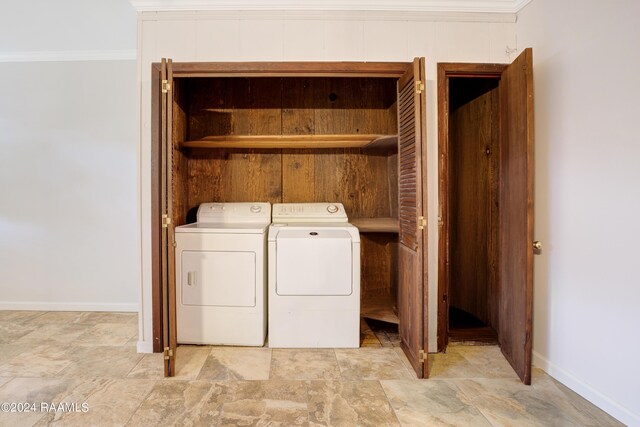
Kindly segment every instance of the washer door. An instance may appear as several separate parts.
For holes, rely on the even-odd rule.
[[[255,306],[256,282],[256,256],[254,252],[200,251],[182,251],[181,256],[181,303],[185,305],[206,306],[251,307]]]
[[[353,280],[352,265],[353,261],[351,236],[346,230],[326,230],[321,228],[315,229],[303,229],[281,230],[276,237],[276,293],[283,296],[288,295],[295,295],[299,296],[310,295],[344,296],[352,294],[353,288]]]

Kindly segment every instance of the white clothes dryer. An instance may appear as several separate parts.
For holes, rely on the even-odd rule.
[[[272,223],[269,229],[268,243],[269,275],[269,346],[275,348],[359,348],[360,304],[360,239],[358,229],[349,223],[343,205],[339,203],[293,203],[289,204],[273,204]]]
[[[176,253],[176,289],[177,341],[182,344],[236,345],[241,346],[264,346],[267,325],[266,312],[266,234],[271,218],[271,205],[267,203],[204,203],[199,206],[196,223],[175,227]]]

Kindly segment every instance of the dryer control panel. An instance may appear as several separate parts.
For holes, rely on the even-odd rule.
[[[274,204],[273,207],[272,219],[273,223],[333,223],[340,222],[345,223],[349,221],[343,205],[340,203],[284,203],[282,204]]]
[[[199,206],[197,214],[197,222],[201,223],[269,223],[271,220],[271,207],[270,203],[255,202],[222,203],[217,203],[204,203]]]

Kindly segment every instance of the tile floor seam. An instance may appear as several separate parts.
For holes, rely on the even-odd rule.
[[[49,312],[44,311],[46,312],[42,312],[38,315],[32,318],[28,319],[29,322],[31,322],[31,321],[36,319],[42,316],[47,313]]]
[[[393,353],[404,369],[409,375],[411,380],[418,380],[421,378],[417,378],[417,374],[413,371],[408,368],[406,364],[401,358],[397,351],[396,351],[392,348],[390,349],[394,352]]]
[[[504,424],[495,423],[491,421],[483,409],[475,406],[474,404],[473,406],[480,414],[489,424],[492,427],[504,427]]]
[[[378,383],[383,392],[388,403],[394,416],[398,422],[398,426],[403,426],[403,424],[400,420],[390,399],[385,389],[382,384],[382,380],[378,380]],[[388,381],[392,381],[390,380],[385,380]]]
[[[307,380],[303,382],[306,384],[306,389],[307,415],[307,425],[310,425],[311,415],[311,380]]]
[[[7,377],[11,379],[0,386],[0,391],[3,391],[1,390],[7,386],[7,384],[8,384],[17,378],[19,377]]]
[[[208,358],[204,358],[204,361],[197,370],[197,372],[195,372],[192,379],[189,379],[193,381],[197,380],[206,362],[206,359]]]
[[[450,384],[454,386],[458,392],[464,396],[469,406],[477,410],[480,415],[485,419],[490,426],[495,427],[504,427],[500,425],[497,425],[490,420],[481,408],[480,408],[472,402],[476,398],[470,399],[469,397],[458,385],[456,380],[446,380]],[[459,381],[469,380],[467,379],[459,379]]]
[[[229,398],[229,391],[231,387],[232,383],[235,383],[239,381],[235,380],[229,380],[227,381],[221,381],[224,382],[226,386],[227,384],[227,389],[225,393],[224,394],[223,401],[220,407],[218,414],[218,418],[216,424],[216,426],[220,426],[222,423],[224,407],[227,402],[228,402]],[[220,382],[218,381],[212,381],[212,384],[217,384]]]
[[[159,381],[163,381],[161,380],[153,380],[153,384],[150,388],[148,393],[141,399],[139,404],[137,406],[131,413],[131,414],[123,425],[123,426],[127,426],[131,421],[134,416],[144,403],[150,396],[153,392],[155,388]]]
[[[126,374],[124,374],[123,378],[128,378],[129,375],[142,363],[145,358],[147,354],[144,354],[131,368]],[[153,354],[152,352],[151,354]]]
[[[333,347],[333,352],[336,363],[338,367],[338,370],[340,374],[340,380],[345,380],[344,376],[343,375],[343,371],[341,366],[339,362],[336,350],[338,349],[334,348]]]
[[[482,409],[474,405],[471,405],[472,407],[476,409],[481,416],[485,419],[490,426],[495,427],[503,427],[502,425],[498,424],[495,423],[490,420]]]
[[[311,402],[310,387],[308,387],[307,390],[307,425],[311,424],[310,423],[311,415]]]
[[[572,399],[567,398],[567,402],[570,407],[578,413],[582,413],[581,412],[580,408],[577,407],[575,403]],[[561,390],[554,384],[554,385],[558,391],[562,396],[566,398],[566,397],[565,393]],[[584,399],[582,396],[576,393],[580,398]],[[533,386],[533,378],[532,380],[532,388]],[[598,409],[602,410],[599,408],[598,408]]]
[[[80,380],[75,384],[72,389],[68,390],[64,393],[60,399],[60,402],[64,401],[67,397],[71,396],[72,394],[75,390],[86,382],[88,382],[85,380]],[[81,403],[85,403],[96,391],[97,390],[94,390],[86,396],[82,396],[84,397],[84,401]],[[95,380],[99,380],[101,378],[95,378]],[[55,419],[55,414],[54,417]]]
[[[462,394],[466,399],[468,403],[475,407],[475,404],[471,403],[476,399],[474,397],[470,398],[458,384],[459,381],[465,381],[469,379],[464,378],[466,379],[441,379],[441,380],[449,383],[453,385],[454,385],[458,392]]]

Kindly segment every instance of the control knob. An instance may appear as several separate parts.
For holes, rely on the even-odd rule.
[[[337,212],[338,212],[339,209],[338,206],[334,205],[330,205],[326,208],[329,213],[333,214]]]

